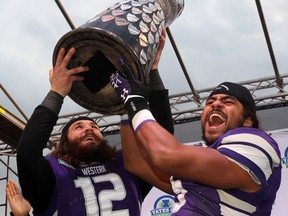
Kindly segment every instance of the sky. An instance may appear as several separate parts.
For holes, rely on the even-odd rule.
[[[226,81],[237,82],[261,78],[274,75],[273,69],[258,13],[255,1],[247,0],[185,0],[184,12],[169,26],[191,80],[196,89],[202,89],[215,86],[221,82]],[[0,24],[1,28],[0,39],[1,46],[0,51],[0,83],[28,117],[32,114],[34,109],[48,93],[50,86],[48,79],[49,75],[49,70],[52,66],[52,54],[55,46],[59,39],[71,29],[55,2],[51,0],[34,1],[30,0],[24,1],[20,0],[8,1],[0,0],[1,4],[0,11]],[[280,74],[287,73],[288,63],[288,0],[263,0],[261,3]],[[171,95],[191,91],[168,39],[163,53],[159,68],[163,80]],[[92,18],[118,1],[114,0],[61,0],[62,4],[76,28],[82,25]],[[4,93],[0,90],[0,104],[22,119],[24,119]],[[60,114],[74,113],[83,109],[67,97]]]
[[[258,13],[255,1],[247,0],[186,0],[183,12],[169,27],[194,87],[198,89],[213,87],[224,81],[231,81],[235,82],[261,78],[274,75],[273,69]],[[52,66],[52,54],[55,46],[59,39],[71,29],[58,7],[55,1],[50,0],[34,1],[29,0],[23,1],[18,0],[12,1],[1,0],[0,12],[1,40],[0,58],[1,72],[0,82],[5,89],[28,117],[49,91],[50,85],[48,80],[49,70]],[[278,0],[270,1],[266,0],[261,2],[272,44],[280,73],[286,73],[288,64],[288,27],[288,0]],[[160,63],[159,70],[165,85],[169,90],[171,94],[181,93],[191,91],[168,38]],[[73,0],[61,0],[62,4],[76,28],[82,25],[99,13],[118,2],[114,0],[83,0],[79,1]],[[0,104],[21,118],[21,114],[0,89]],[[68,114],[83,109],[67,97],[60,114]]]

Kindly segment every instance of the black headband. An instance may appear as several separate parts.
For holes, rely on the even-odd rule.
[[[255,114],[256,114],[256,107],[255,102],[249,90],[245,87],[241,85],[235,83],[227,82],[223,82],[214,89],[211,93],[208,98],[209,98],[213,95],[218,94],[225,94],[233,96],[240,102],[242,103],[242,105]]]

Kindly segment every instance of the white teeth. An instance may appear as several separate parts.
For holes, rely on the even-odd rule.
[[[96,139],[92,136],[88,136],[87,138],[86,136],[86,140],[93,139],[94,140]]]
[[[214,116],[218,117],[223,121],[225,121],[225,118],[219,114],[218,113],[214,113],[210,115],[209,119],[210,123],[212,121],[212,117],[216,117]]]

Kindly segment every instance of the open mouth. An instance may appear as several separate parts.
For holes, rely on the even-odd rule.
[[[92,134],[87,134],[84,138],[83,136],[83,141],[97,141],[98,140],[96,136]]]
[[[86,142],[88,140],[93,140],[94,141],[95,140],[94,137],[87,137],[85,138]]]
[[[208,121],[208,125],[211,127],[216,127],[221,125],[225,123],[225,118],[221,115],[218,113],[214,113],[210,115]]]

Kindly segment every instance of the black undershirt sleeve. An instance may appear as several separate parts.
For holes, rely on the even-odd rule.
[[[26,126],[22,135],[20,141],[17,151],[17,160],[18,176],[23,195],[30,203],[34,211],[38,213],[45,209],[50,201],[55,185],[55,176],[51,166],[43,155],[43,151],[49,139],[54,126],[55,126],[58,119],[58,113],[54,113],[61,110],[56,107],[63,104],[63,98],[53,99],[51,103],[55,102],[54,106],[47,108],[45,105],[45,101],[50,98],[51,100],[51,93],[50,91],[44,100],[34,111]],[[54,101],[58,99],[58,103]],[[56,93],[52,93],[52,95]]]
[[[150,83],[149,83],[151,91],[151,95],[149,101],[149,105],[151,112],[153,115],[156,121],[163,127],[172,134],[174,134],[174,128],[172,115],[169,100],[169,92],[165,87],[163,83],[158,70],[154,69],[154,70],[150,71]]]
[[[163,90],[156,90],[152,91],[149,102],[149,106],[152,113],[155,119],[159,124],[173,135],[174,133],[174,128],[172,115],[170,107],[168,91],[169,90],[165,89]]]
[[[174,134],[174,128],[171,110],[170,107],[168,90],[166,89],[165,88],[161,78],[159,74],[158,70],[152,70],[149,75],[150,77],[150,85],[151,93],[149,101],[149,104],[150,110],[154,117],[157,122],[164,128],[172,134]],[[147,197],[146,196],[152,188],[152,185],[151,185],[139,178],[139,182],[141,193],[143,197]]]
[[[151,90],[161,90],[165,89],[164,83],[163,82],[160,76],[158,69],[155,69],[151,70],[149,74],[149,78],[150,82],[149,81],[149,86]]]

